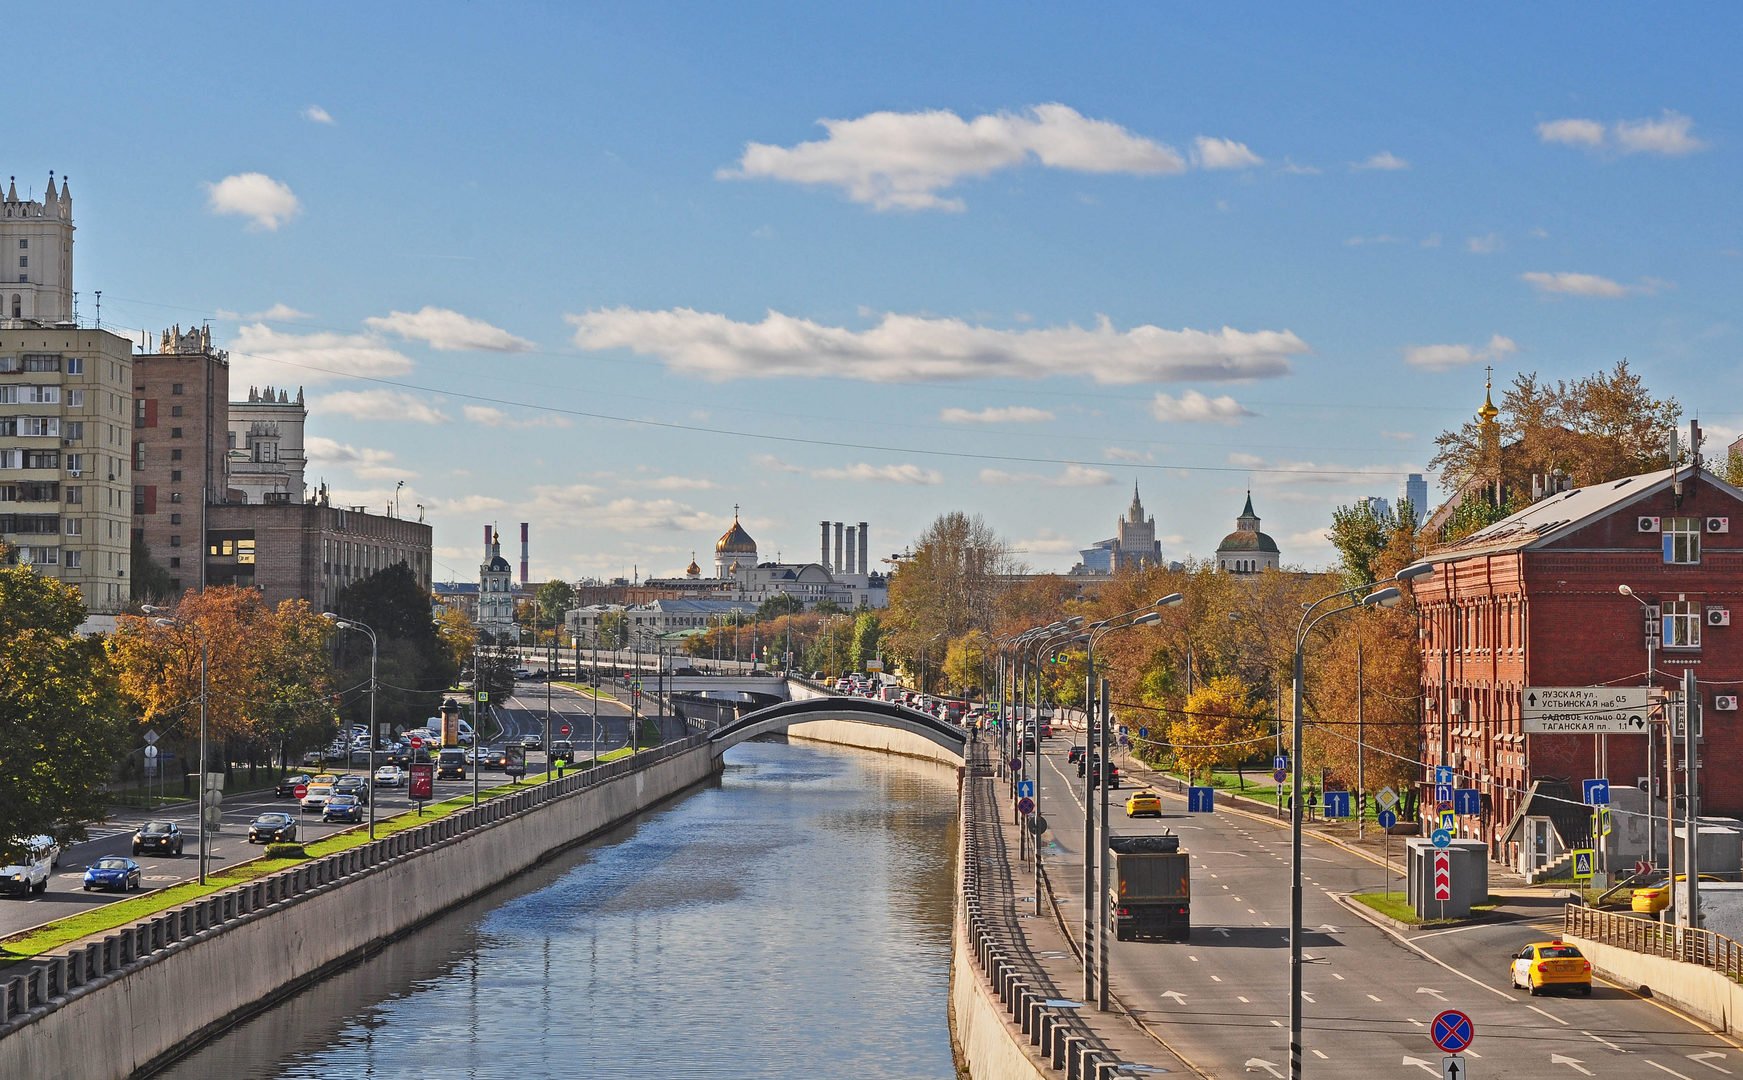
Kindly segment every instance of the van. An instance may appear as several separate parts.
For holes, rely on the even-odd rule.
[[[61,853],[59,845],[50,836],[40,835],[20,841],[23,849],[16,862],[0,867],[0,893],[11,895],[43,894],[46,890],[49,878],[60,861]]]
[[[464,751],[458,748],[442,749],[438,756],[437,769],[437,778],[448,779],[466,779],[466,755]]]

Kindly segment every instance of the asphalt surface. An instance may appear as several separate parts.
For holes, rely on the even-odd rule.
[[[1509,988],[1509,956],[1526,944],[1556,937],[1561,912],[1552,906],[1514,921],[1394,934],[1367,923],[1334,897],[1382,887],[1388,872],[1364,856],[1311,837],[1304,848],[1303,1073],[1321,1077],[1443,1076],[1443,1055],[1430,1040],[1429,1026],[1439,1011],[1456,1008],[1470,1015],[1477,1033],[1459,1077],[1693,1078],[1743,1071],[1743,1049],[1682,1014],[1600,979],[1591,998],[1529,995]],[[1164,792],[1162,819],[1126,819],[1123,799],[1135,789],[1111,790],[1110,829],[1117,834],[1176,831],[1192,858],[1192,934],[1189,943],[1110,942],[1113,993],[1162,1041],[1208,1076],[1288,1076],[1287,1028],[1290,841],[1285,821],[1221,807],[1211,814],[1187,814],[1183,797]],[[1068,739],[1055,737],[1044,744],[1040,806],[1051,827],[1043,839],[1043,855],[1074,935],[1081,933],[1083,782],[1065,761]]]

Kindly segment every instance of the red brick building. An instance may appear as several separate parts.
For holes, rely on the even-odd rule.
[[[225,458],[229,387],[228,353],[212,347],[209,329],[201,326],[184,333],[177,327],[162,333],[158,352],[133,357],[132,539],[170,573],[172,595],[205,586],[201,554],[209,506],[226,501],[228,481]]]
[[[1647,683],[1647,636],[1656,650],[1654,687],[1679,688],[1686,670],[1694,670],[1705,713],[1700,784],[1702,814],[1743,816],[1743,714],[1732,711],[1743,684],[1743,493],[1704,469],[1685,466],[1546,496],[1526,509],[1430,555],[1436,573],[1415,583],[1422,621],[1423,760],[1454,765],[1461,786],[1475,786],[1485,797],[1482,818],[1463,827],[1490,843],[1492,856],[1513,862],[1520,852],[1519,815],[1534,782],[1566,783],[1577,801],[1582,779],[1598,776],[1599,736],[1527,733],[1521,729],[1521,694],[1527,686],[1641,686]],[[1614,787],[1631,787],[1648,774],[1647,735],[1604,736],[1605,770]],[[1664,778],[1665,734],[1661,724],[1654,733],[1656,776]]]

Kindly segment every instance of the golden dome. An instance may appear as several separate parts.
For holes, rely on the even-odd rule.
[[[685,571],[686,576],[692,578],[700,577],[702,572],[700,567],[696,561],[693,553],[691,561]]]
[[[738,522],[738,508],[735,504],[734,522],[727,532],[720,537],[715,548],[717,554],[734,554],[755,556],[757,552],[756,543]]]

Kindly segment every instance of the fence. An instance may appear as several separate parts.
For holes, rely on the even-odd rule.
[[[984,744],[972,744],[961,795],[962,890],[961,903],[966,932],[981,972],[1032,1048],[1070,1080],[1098,1080],[1129,1075],[1121,1070],[1121,1061],[1075,1012],[1063,1010],[1052,1004],[1064,997],[1031,953],[1015,916],[1013,895],[996,887],[993,882],[1009,880],[1009,853],[996,826],[989,827],[998,813],[991,791],[993,780]]]
[[[1674,926],[1622,913],[1603,911],[1570,903],[1564,910],[1564,933],[1611,946],[1706,967],[1724,974],[1734,981],[1743,982],[1743,945],[1728,937],[1703,929]]]
[[[0,1038],[10,1034],[34,1010],[71,991],[147,961],[177,943],[254,916],[293,898],[346,880],[379,865],[405,857],[596,785],[628,774],[707,743],[707,736],[695,735],[592,768],[582,768],[558,780],[536,784],[357,847],[328,855],[186,903],[63,954],[38,959],[31,968],[0,983]]]

